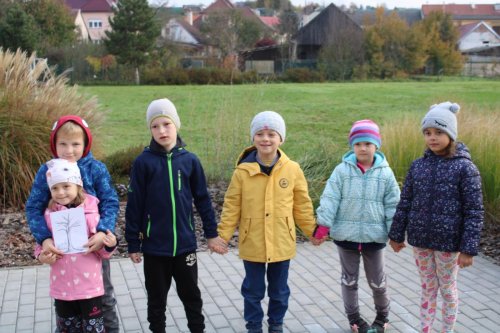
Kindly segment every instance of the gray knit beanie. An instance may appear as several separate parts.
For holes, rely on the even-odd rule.
[[[280,136],[283,143],[285,140],[286,132],[286,128],[284,120],[279,114],[273,111],[264,111],[257,114],[253,119],[251,123],[250,133],[252,142],[256,133],[262,130],[267,129],[276,131]]]
[[[439,104],[435,104],[430,107],[430,109],[423,119],[421,125],[422,132],[423,131],[428,128],[436,128],[446,132],[453,141],[456,141],[457,136],[458,132],[457,123],[456,113],[459,113],[460,107],[458,104],[447,101]]]
[[[165,98],[162,99],[158,99],[151,102],[148,107],[146,117],[148,128],[150,128],[152,121],[158,117],[163,116],[170,118],[178,131],[181,126],[180,118],[179,117],[175,105],[169,100]]]

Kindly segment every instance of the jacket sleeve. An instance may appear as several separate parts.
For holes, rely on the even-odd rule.
[[[297,164],[297,173],[294,190],[293,205],[293,214],[295,222],[299,227],[306,235],[306,236],[311,237],[316,227],[316,222],[314,216],[314,211],[311,199],[309,195],[308,188],[308,184],[303,172],[301,168]]]
[[[317,210],[317,221],[318,225],[321,225],[329,228],[333,227],[338,208],[340,204],[342,189],[341,170],[342,164],[336,167],[332,173],[325,186],[325,188],[320,198],[320,204]]]
[[[128,244],[128,253],[135,253],[140,252],[141,246],[141,240],[139,236],[142,229],[143,217],[144,217],[146,192],[146,184],[147,176],[146,171],[141,164],[138,157],[134,162],[131,171],[126,211],[125,216],[126,221],[125,238]]]
[[[199,159],[195,157],[193,160],[193,172],[190,178],[190,186],[191,188],[195,206],[201,218],[203,225],[204,234],[207,239],[218,237],[217,229],[217,225],[215,217],[215,213],[209,193],[208,193],[206,180],[203,168]]]
[[[393,217],[393,221],[388,235],[390,239],[394,241],[400,243],[405,241],[405,235],[408,223],[408,216],[411,208],[413,197],[413,163],[408,172],[405,180],[401,194],[399,203],[397,206],[396,211]]]
[[[227,190],[225,194],[222,212],[220,222],[218,226],[218,233],[224,240],[229,241],[233,235],[235,230],[240,223],[241,209],[242,185],[238,175],[237,169],[233,174],[229,185]]]
[[[31,191],[25,206],[27,222],[28,222],[30,229],[37,243],[40,244],[47,238],[52,238],[52,234],[48,228],[44,216],[44,212],[47,206],[51,196],[47,183],[46,176],[47,167],[44,163],[39,169],[36,175],[32,186]]]
[[[117,194],[112,182],[111,177],[104,163],[97,161],[98,167],[93,169],[94,173],[93,178],[93,186],[96,193],[96,196],[99,200],[99,204],[100,220],[96,230],[104,232],[109,229],[110,231],[114,232],[119,209],[119,202]]]
[[[387,178],[387,183],[386,190],[384,196],[385,223],[388,231],[390,230],[395,212],[400,199],[400,190],[399,186],[391,169],[389,169],[389,174]]]
[[[479,171],[475,165],[472,163],[467,163],[466,167],[462,169],[462,180],[460,184],[460,188],[463,218],[463,232],[460,245],[460,252],[471,255],[477,255],[478,251],[481,230],[483,225],[484,217],[483,195],[482,194],[481,177]]]

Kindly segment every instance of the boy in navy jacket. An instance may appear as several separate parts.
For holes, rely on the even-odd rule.
[[[224,241],[218,237],[215,215],[207,188],[206,181],[201,163],[195,155],[184,149],[185,144],[177,134],[181,124],[174,104],[168,98],[152,101],[148,108],[146,119],[153,137],[150,144],[134,162],[131,173],[126,214],[126,231],[125,236],[128,243],[129,256],[134,263],[141,262],[141,251],[144,255],[144,265],[145,283],[148,296],[148,314],[149,328],[154,332],[165,332],[166,320],[165,313],[167,296],[173,277],[176,282],[177,291],[185,309],[190,332],[203,332],[205,326],[202,311],[201,293],[197,283],[198,275],[196,250],[197,246],[192,206],[193,200],[203,222],[203,229],[210,250],[220,253],[228,252]]]

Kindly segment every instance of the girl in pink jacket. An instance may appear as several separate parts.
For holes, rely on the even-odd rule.
[[[50,276],[50,296],[54,298],[57,317],[56,325],[60,333],[72,331],[76,329],[88,332],[104,332],[102,308],[102,297],[104,293],[101,258],[109,258],[116,247],[116,237],[108,230],[104,242],[104,247],[96,252],[90,252],[83,250],[83,243],[77,239],[82,237],[78,230],[86,230],[85,240],[96,233],[96,227],[99,221],[98,198],[84,193],[79,169],[76,163],[61,159],[53,159],[47,163],[48,170],[46,175],[52,198],[44,215],[49,229],[53,234],[56,244],[65,254],[59,257],[49,252],[43,252],[41,246],[37,245],[35,252],[40,261],[51,265]]]

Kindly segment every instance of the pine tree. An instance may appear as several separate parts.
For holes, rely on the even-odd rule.
[[[139,67],[147,62],[150,53],[154,47],[156,39],[159,35],[160,31],[154,19],[155,14],[152,8],[149,7],[147,0],[120,0],[114,10],[114,16],[110,19],[111,31],[106,32],[108,39],[104,41],[109,52],[117,57],[118,63],[132,65],[135,69],[135,78],[136,84],[140,84]]]

